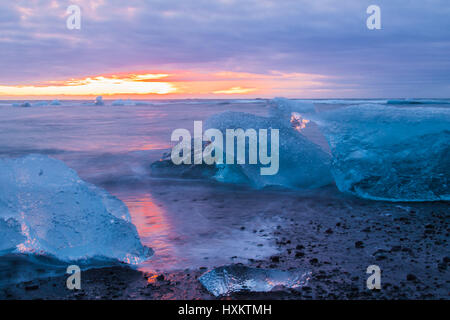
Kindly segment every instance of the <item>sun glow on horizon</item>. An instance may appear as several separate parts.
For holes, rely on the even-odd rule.
[[[309,90],[320,90],[326,77],[322,75],[294,73],[283,73],[274,71],[264,74],[225,71],[213,72],[198,72],[186,70],[180,70],[169,72],[139,72],[92,76],[76,79],[70,79],[63,81],[48,81],[36,84],[24,85],[0,85],[0,97],[74,97],[79,98],[84,97],[103,96],[127,97],[148,95],[154,98],[168,96],[176,98],[191,97],[201,97],[240,96],[258,95],[259,97],[280,95],[286,92],[300,93]]]
[[[27,86],[0,86],[0,95],[21,96],[44,96],[64,95],[83,96],[96,95],[135,94],[167,94],[177,91],[173,84],[167,82],[151,81],[145,81],[159,79],[169,76],[166,74],[144,74],[142,75],[132,75],[128,78],[110,77],[100,76],[92,78],[90,77],[83,79],[74,79],[49,85]]]

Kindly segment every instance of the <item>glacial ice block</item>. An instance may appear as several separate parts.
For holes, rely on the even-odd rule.
[[[250,165],[248,161],[244,164],[237,164],[236,157],[233,165],[229,164],[218,165],[218,171],[215,176],[218,181],[236,183],[247,182],[255,188],[262,188],[268,186],[280,186],[290,188],[310,189],[320,187],[333,182],[330,167],[331,157],[318,145],[310,141],[302,134],[291,126],[290,119],[285,117],[262,117],[247,113],[227,111],[210,117],[205,124],[205,131],[209,128],[217,129],[223,133],[225,146],[226,142],[226,129],[253,129],[257,131],[261,129],[267,129],[270,134],[270,128],[279,130],[279,168],[278,173],[271,175],[261,175],[260,167],[268,167],[259,163]],[[246,153],[248,156],[248,142],[246,142]],[[224,150],[224,159],[226,159],[227,150]],[[269,134],[268,141],[272,139]],[[234,157],[238,156],[235,151]]]
[[[257,292],[267,292],[275,290],[279,287],[291,288],[296,289],[306,285],[311,276],[311,272],[301,271],[283,271],[275,269],[264,269],[254,268],[238,265],[230,265],[216,268],[207,272],[198,279],[204,287],[215,296],[219,296],[228,295],[234,292],[246,291]]]
[[[427,201],[450,200],[450,108],[427,108],[415,107],[399,108],[387,106],[361,105],[347,107],[342,109],[321,113],[319,124],[322,131],[328,139],[333,155],[332,170],[338,188],[342,191],[352,193],[364,198],[379,200],[398,201]]]
[[[298,113],[304,115],[313,114],[316,112],[314,104],[310,102],[289,99],[278,97],[269,101],[269,117],[277,120],[282,121],[286,124],[290,123],[292,113]]]
[[[122,202],[105,191],[80,179],[75,171],[69,168],[61,161],[41,155],[30,155],[22,158],[0,160],[0,254],[11,252],[18,252],[49,255],[65,261],[74,260],[87,260],[91,258],[118,260],[122,262],[136,264],[151,257],[152,250],[142,245],[135,226],[131,222],[128,210]]]

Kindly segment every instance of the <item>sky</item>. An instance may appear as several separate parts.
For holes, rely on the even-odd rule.
[[[12,1],[0,0],[0,99],[84,98],[101,95],[105,98],[268,98],[279,96],[294,98],[450,98],[450,0],[189,0],[18,0]],[[369,15],[365,12],[369,5],[378,5],[381,10],[381,30],[369,30],[365,24]],[[81,29],[69,30],[66,25],[68,5],[78,5],[81,10]]]

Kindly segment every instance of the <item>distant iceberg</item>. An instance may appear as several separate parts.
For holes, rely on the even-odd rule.
[[[135,102],[129,99],[125,100],[119,99],[120,100],[116,100],[112,102],[112,106],[134,106],[135,104]]]
[[[58,100],[56,99],[54,100],[49,104],[53,106],[57,105],[61,105],[61,102]]]
[[[136,101],[128,99],[125,100],[119,99],[112,102],[112,106],[138,106],[149,105],[150,103],[143,101]]]
[[[200,283],[210,292],[216,296],[225,296],[235,292],[247,291],[252,292],[267,292],[283,288],[289,288],[296,289],[305,286],[308,282],[311,276],[311,272],[303,271],[284,271],[273,269],[267,269],[253,268],[240,265],[232,265],[213,269],[202,275],[199,279]]]
[[[386,106],[359,105],[326,112],[320,114],[319,126],[329,142],[333,156],[333,162],[332,171],[338,188],[344,192],[349,192],[364,198],[379,200],[398,201],[427,201],[450,200],[450,109],[422,107],[397,108]]]
[[[97,96],[95,100],[94,104],[98,106],[103,106],[104,104],[104,102],[102,96]]]
[[[37,101],[32,103],[28,102],[18,103],[13,103],[12,106],[15,107],[35,107],[46,106],[48,105],[48,101]]]
[[[33,105],[29,102],[24,102],[22,103],[13,103],[12,106],[15,107],[30,107]]]
[[[46,101],[38,101],[32,104],[33,107],[46,106],[48,105],[48,102]]]
[[[46,255],[65,261],[97,259],[113,260],[131,264],[136,264],[149,258],[152,254],[152,250],[142,245],[135,226],[131,222],[128,210],[122,202],[105,191],[81,180],[76,173],[62,162],[42,155],[30,155],[22,158],[0,160],[0,255],[15,253]]]

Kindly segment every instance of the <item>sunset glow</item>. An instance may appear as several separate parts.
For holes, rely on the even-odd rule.
[[[121,94],[168,94],[176,91],[175,87],[171,84],[166,82],[148,82],[144,80],[160,79],[169,75],[162,74],[144,74],[142,75],[133,75],[126,79],[111,77],[109,78],[101,76],[90,78],[74,80],[70,80],[57,85],[20,86],[0,86],[0,95],[23,96],[48,96],[69,95],[78,96],[101,95],[106,94],[110,95]]]
[[[120,73],[112,75],[96,75],[78,79],[71,79],[60,81],[45,81],[28,85],[0,85],[0,97],[9,98],[29,98],[33,99],[53,97],[58,98],[83,98],[96,96],[133,97],[149,97],[154,98],[163,97],[180,98],[193,97],[216,98],[231,96],[256,96],[260,97],[273,96],[292,91],[292,94],[304,91],[322,90],[329,77],[321,75],[297,73],[284,73],[273,71],[266,74],[224,71],[214,72],[207,72],[184,70],[173,70],[175,71],[153,72],[145,71]]]

